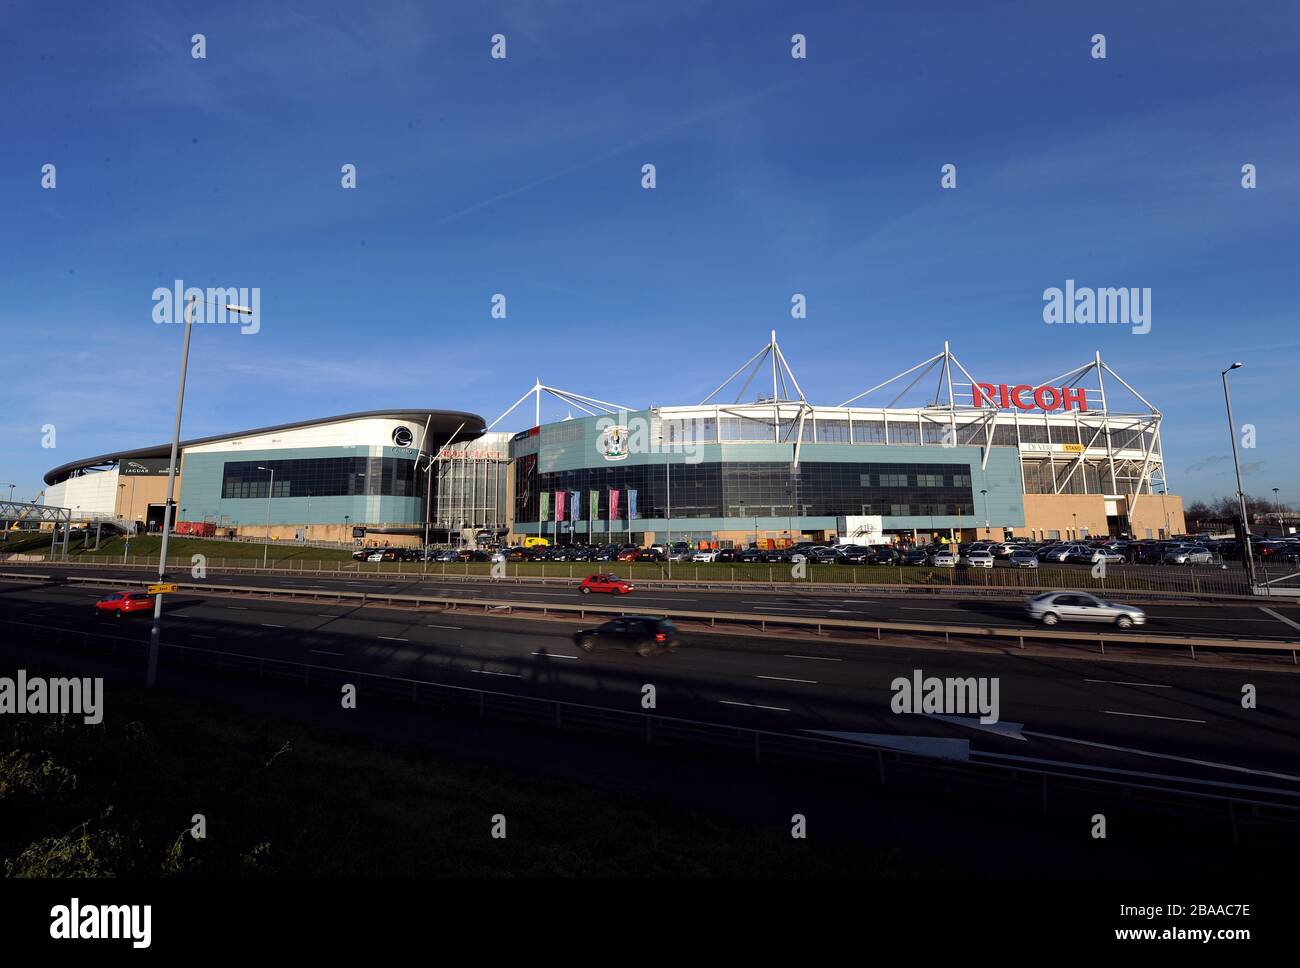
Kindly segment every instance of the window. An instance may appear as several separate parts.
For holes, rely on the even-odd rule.
[[[853,438],[853,443],[876,444],[885,444],[885,424],[883,420],[854,420],[852,424]]]
[[[818,443],[850,443],[848,420],[825,419],[817,419],[816,424],[816,434]]]

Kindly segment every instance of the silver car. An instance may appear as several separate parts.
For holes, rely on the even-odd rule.
[[[1013,567],[1020,568],[1029,568],[1033,569],[1039,567],[1039,562],[1036,556],[1032,551],[1025,549],[1017,549],[1010,554],[1009,562]]]
[[[1163,559],[1165,563],[1176,564],[1208,564],[1213,562],[1213,555],[1209,550],[1201,546],[1188,546],[1174,549],[1166,553]]]
[[[1113,624],[1122,629],[1146,624],[1146,616],[1143,610],[1134,606],[1106,601],[1088,593],[1073,591],[1055,591],[1034,596],[1026,602],[1026,613],[1030,618],[1052,627],[1061,621],[1076,621]]]
[[[935,567],[955,567],[957,563],[957,557],[950,551],[945,550],[934,553],[930,560],[930,564]]]

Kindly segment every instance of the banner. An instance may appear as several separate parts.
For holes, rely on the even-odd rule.
[[[570,516],[572,521],[581,521],[581,491],[570,491]]]
[[[544,521],[549,520],[550,508],[550,492],[541,492],[539,503],[539,521]]]
[[[599,518],[599,490],[593,490],[589,492],[589,522],[596,522]]]
[[[609,517],[611,521],[615,521],[619,519],[619,514],[620,492],[616,489],[609,489]]]
[[[555,521],[558,523],[564,521],[564,516],[566,492],[561,490],[555,492]]]
[[[638,490],[629,488],[627,492],[628,508],[628,517],[630,521],[639,517],[637,510],[637,498]]]

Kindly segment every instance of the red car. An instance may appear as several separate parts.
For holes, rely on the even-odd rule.
[[[617,554],[617,560],[625,562],[635,562],[638,558],[640,551],[638,548],[627,548],[620,550]]]
[[[113,592],[95,604],[95,615],[100,616],[111,614],[117,618],[121,618],[123,614],[152,611],[154,605],[152,596],[145,592]]]
[[[620,595],[630,593],[634,587],[631,583],[622,579],[615,575],[605,575],[590,575],[583,580],[580,586],[581,593],[585,595],[593,592],[615,594]]]

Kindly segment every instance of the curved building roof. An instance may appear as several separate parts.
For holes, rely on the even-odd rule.
[[[482,436],[486,429],[484,419],[478,415],[462,411],[418,409],[396,409],[357,412],[181,441],[179,449],[226,440],[369,418],[387,418],[409,421],[422,427],[429,420],[429,437],[435,443],[441,445],[454,433],[457,441],[468,441]],[[75,471],[115,462],[125,459],[170,457],[171,446],[169,442],[153,446],[110,453],[63,464],[47,472],[43,478],[46,485],[53,485],[67,478]],[[457,429],[463,423],[463,427],[457,434]]]

